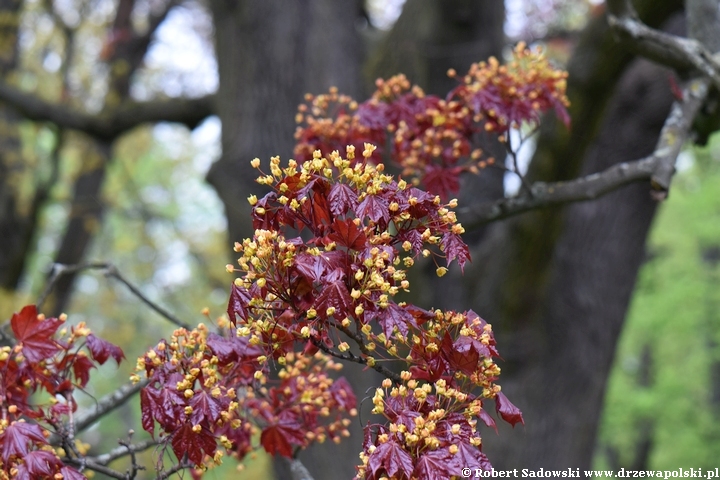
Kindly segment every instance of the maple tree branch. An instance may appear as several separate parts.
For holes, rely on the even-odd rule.
[[[286,457],[282,457],[287,463],[291,474],[292,480],[314,480],[314,479],[305,466],[300,460],[296,459],[291,459]]]
[[[465,215],[465,228],[475,228],[486,223],[536,209],[561,204],[595,199],[630,183],[649,180],[651,185],[651,194],[657,201],[666,198],[675,169],[675,161],[685,141],[689,136],[693,120],[703,103],[709,91],[709,78],[697,78],[684,83],[683,100],[675,101],[663,127],[656,148],[652,155],[634,161],[619,163],[601,172],[588,175],[571,181],[550,183],[536,182],[531,185],[529,194],[522,193],[514,197],[465,207],[459,211]]]
[[[107,395],[98,401],[96,405],[89,411],[76,417],[75,424],[75,432],[81,432],[92,425],[101,418],[122,405],[149,383],[148,379],[144,379],[136,384],[125,384],[112,393]]]
[[[629,46],[637,53],[658,63],[680,70],[690,70],[695,69],[712,79],[713,83],[720,89],[720,66],[716,57],[697,40],[677,36],[651,28],[640,21],[630,2],[626,0],[608,0],[607,4],[608,12],[608,24],[624,38],[630,39]]]
[[[102,270],[107,277],[112,277],[124,284],[132,294],[139,298],[144,303],[157,313],[178,327],[188,330],[193,329],[186,323],[181,320],[161,306],[149,299],[142,291],[123,276],[113,264],[105,262],[100,262],[96,263],[92,263],[72,265],[67,265],[55,263],[52,267],[50,278],[45,288],[37,301],[37,308],[40,310],[44,302],[54,287],[57,282],[63,275],[75,273],[85,270]]]
[[[367,359],[358,356],[349,351],[343,353],[337,352],[328,347],[320,340],[311,336],[310,341],[319,349],[325,353],[335,358],[367,366],[375,370],[398,384],[402,382],[401,377],[396,373],[379,364],[375,363],[371,366],[368,364]],[[354,340],[361,352],[368,357],[373,357],[372,352],[368,349],[361,336],[338,323],[330,321],[332,326]]]
[[[127,480],[127,475],[104,465],[99,464],[85,457],[81,458],[64,457],[61,461],[65,464],[68,464],[79,467],[83,470],[86,469],[101,473],[109,477],[121,480]]]
[[[115,108],[105,110],[97,114],[90,114],[62,105],[46,101],[35,95],[23,91],[0,80],[0,100],[13,107],[28,119],[36,121],[49,121],[63,128],[81,131],[97,139],[109,142],[114,140],[124,133],[144,123],[169,122],[183,123],[192,129],[209,116],[214,114],[214,94],[196,98],[184,98],[153,100],[144,102],[128,101]]]
[[[174,315],[148,298],[135,286],[124,277],[120,273],[114,265],[108,264],[106,271],[106,275],[116,279],[122,283],[137,297],[147,305],[169,321],[179,327],[188,330],[192,330],[192,327],[179,319]]]
[[[393,372],[385,367],[376,363],[374,365],[370,366],[366,360],[356,355],[349,351],[345,353],[336,352],[328,347],[319,340],[310,338],[314,345],[325,353],[335,358],[367,366],[375,370],[399,384],[402,383],[402,379],[397,373]],[[361,340],[358,344],[360,349],[365,355],[370,356],[367,348]],[[358,342],[357,338],[349,334],[353,339]]]
[[[135,453],[139,453],[161,444],[161,440],[155,439],[152,439],[134,444],[127,443],[123,443],[119,446],[106,453],[93,458],[94,462],[100,465],[106,465],[118,459]]]
[[[188,468],[192,468],[194,466],[192,463],[185,461],[181,461],[168,470],[157,475],[156,480],[165,480],[169,478],[174,474],[180,471]]]

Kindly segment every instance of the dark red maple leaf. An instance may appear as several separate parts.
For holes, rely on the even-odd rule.
[[[174,452],[177,458],[181,459],[186,455],[191,462],[199,466],[202,462],[205,455],[213,456],[217,448],[216,439],[204,428],[197,432],[193,431],[193,425],[190,423],[186,423],[173,433],[171,444]]]
[[[406,451],[395,441],[390,440],[385,443],[379,445],[370,455],[368,462],[368,467],[374,478],[379,478],[379,473],[385,472],[390,477],[396,477],[400,479],[404,479],[409,478],[414,469],[413,461],[411,455]]]
[[[219,364],[224,366],[237,361],[244,362],[254,362],[257,356],[261,355],[263,351],[259,346],[251,345],[248,337],[238,337],[234,336],[227,338],[221,336],[215,333],[209,333],[207,343],[214,355],[218,357]]]
[[[451,455],[447,447],[428,452],[421,456],[416,462],[413,476],[419,480],[443,480],[449,478],[450,475],[447,468],[448,463],[448,459]]]
[[[155,422],[153,414],[154,400],[151,396],[148,389],[143,388],[140,392],[141,406],[141,422],[143,429],[150,433],[154,437],[154,426]]]
[[[323,316],[329,307],[335,308],[335,317],[341,319],[346,317],[351,311],[353,303],[344,281],[337,280],[325,285],[316,300],[316,307]]]
[[[402,336],[406,336],[409,330],[409,326],[417,327],[414,317],[402,307],[391,302],[386,309],[378,311],[377,320],[381,326],[385,335],[389,339],[395,337],[394,330],[396,328]]]
[[[479,352],[474,348],[470,348],[470,345],[464,342],[458,345],[461,339],[473,340],[468,337],[463,337],[454,343],[448,332],[446,332],[441,345],[441,349],[442,355],[451,370],[458,370],[467,374],[472,374],[477,368],[480,357]]]
[[[457,444],[458,450],[455,454],[448,458],[447,467],[451,475],[459,476],[463,476],[463,468],[469,468],[473,470],[478,469],[489,471],[493,469],[487,457],[482,452],[479,447],[473,445],[466,441],[463,441]]]
[[[495,399],[496,407],[496,411],[503,419],[514,427],[518,423],[522,423],[524,426],[524,420],[521,411],[513,404],[512,404],[502,392],[498,392]]]
[[[479,414],[478,415],[479,418],[484,422],[486,426],[493,428],[497,435],[498,431],[497,426],[495,420],[488,413],[488,412],[483,409],[481,409]]]
[[[451,233],[447,233],[442,236],[441,247],[445,253],[448,267],[455,258],[462,270],[464,266],[470,259],[470,255],[468,247],[462,240],[459,235]]]
[[[294,264],[300,273],[312,282],[322,282],[325,275],[329,267],[329,263],[324,255],[314,255],[304,252],[297,255],[295,258]]]
[[[363,219],[367,217],[374,222],[379,223],[381,219],[386,224],[390,217],[389,210],[389,206],[386,200],[377,195],[368,195],[358,206],[356,211],[358,218]]]
[[[340,220],[336,218],[333,222],[332,227],[332,232],[328,235],[328,239],[335,242],[339,245],[344,246],[352,250],[360,251],[366,246],[367,238],[363,229],[359,228],[352,219]]]
[[[23,458],[24,462],[24,466],[31,477],[29,478],[51,478],[61,465],[60,459],[54,454],[48,451],[38,450],[40,451],[32,451]]]
[[[430,193],[439,195],[443,201],[446,201],[460,190],[460,185],[459,176],[463,169],[458,167],[452,168],[444,168],[440,166],[431,164],[427,166],[424,176],[422,178],[422,182]]]
[[[75,377],[78,381],[80,386],[84,388],[87,384],[89,380],[90,374],[90,370],[96,367],[89,358],[85,356],[79,355],[74,355],[73,357],[72,367]]]
[[[118,365],[125,357],[121,348],[109,342],[98,337],[93,334],[89,334],[87,338],[87,345],[95,361],[102,365],[111,357],[115,360]]]
[[[356,209],[358,204],[358,200],[356,192],[346,184],[340,183],[335,183],[332,187],[328,196],[329,208],[334,215],[340,216]]]
[[[198,424],[207,419],[210,424],[214,425],[220,417],[224,406],[220,400],[210,395],[205,391],[202,391],[195,394],[190,401],[190,406],[194,409],[189,420],[194,424]]]
[[[299,421],[296,414],[288,410],[281,413],[276,423],[267,426],[261,433],[260,443],[267,452],[272,455],[279,454],[288,457],[292,457],[293,453],[291,444],[302,446],[306,443],[305,430]]]
[[[357,400],[352,388],[348,381],[343,376],[334,381],[330,388],[330,392],[334,399],[340,407],[348,411],[356,407],[357,405]]]
[[[233,283],[231,287],[231,291],[227,311],[230,320],[234,325],[236,321],[236,314],[242,319],[245,320],[249,317],[249,303],[253,296],[252,292],[246,288],[241,286],[238,286]]]
[[[87,480],[87,478],[79,472],[73,468],[64,466],[60,470],[60,472],[63,476],[63,480]]]
[[[291,458],[293,454],[293,450],[282,429],[277,426],[272,426],[264,429],[261,434],[260,442],[266,452],[272,455],[278,454],[286,457]]]
[[[43,320],[39,320],[37,310],[34,305],[28,305],[23,308],[19,314],[17,313],[12,316],[11,322],[11,326],[15,336],[23,347],[22,352],[29,362],[34,363],[38,363],[51,357],[60,349],[52,337],[63,322],[55,318],[50,318]]]
[[[6,464],[12,456],[16,455],[22,459],[29,453],[31,444],[38,443],[45,444],[47,443],[42,430],[38,425],[20,421],[10,424],[0,438],[0,443],[3,460]]]

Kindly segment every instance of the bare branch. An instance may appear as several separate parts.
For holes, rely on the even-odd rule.
[[[119,388],[114,392],[104,397],[98,401],[94,408],[83,414],[76,416],[75,427],[75,432],[81,432],[89,427],[105,415],[121,406],[148,384],[148,380],[142,380],[136,384],[126,384]]]
[[[111,141],[128,131],[144,123],[167,122],[181,123],[193,128],[206,118],[214,113],[214,95],[191,99],[185,98],[158,100],[143,102],[128,101],[115,108],[107,110],[95,115],[76,110],[65,106],[48,102],[32,94],[25,92],[0,81],[0,100],[13,107],[30,120],[39,121],[50,121],[60,127],[84,132],[100,140]]]
[[[288,464],[289,468],[292,478],[291,480],[314,480],[312,476],[304,465],[300,460],[283,457]]]
[[[82,469],[86,469],[101,473],[109,477],[121,480],[127,480],[127,475],[103,465],[98,464],[87,458],[80,458],[64,457],[62,459],[63,463],[73,465],[81,468]]]
[[[137,453],[142,452],[160,444],[162,440],[153,439],[133,444],[124,444],[104,454],[98,456],[93,459],[95,463],[102,465],[106,465],[118,459],[129,455],[133,453]]]
[[[460,212],[471,218],[464,222],[469,229],[493,221],[531,210],[554,205],[594,199],[630,183],[650,180],[653,197],[658,200],[666,198],[672,177],[675,171],[674,165],[678,154],[689,135],[693,120],[708,94],[709,80],[705,78],[688,81],[683,90],[683,101],[675,101],[663,128],[656,148],[651,156],[630,162],[619,163],[602,172],[596,173],[570,181],[553,183],[537,182],[532,185],[530,193],[464,208]]]
[[[102,262],[98,263],[94,263],[74,265],[54,264],[52,270],[51,276],[43,292],[40,296],[37,302],[38,309],[41,309],[43,303],[59,279],[64,275],[92,269],[103,270],[106,276],[114,278],[122,283],[138,298],[156,312],[169,321],[179,327],[191,330],[190,325],[181,320],[161,306],[151,300],[146,296],[134,285],[123,276],[121,274],[115,266],[109,263]]]
[[[720,65],[712,53],[697,40],[680,37],[651,28],[641,22],[627,0],[611,0],[607,2],[608,10],[608,24],[623,37],[632,40],[628,44],[633,51],[654,61],[679,70],[696,70],[711,78],[715,85],[720,89]]]

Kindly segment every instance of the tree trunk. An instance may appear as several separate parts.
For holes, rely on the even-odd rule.
[[[507,395],[524,411],[526,426],[514,430],[502,429],[500,439],[488,434],[485,451],[497,468],[586,468],[590,467],[608,374],[644,250],[645,240],[657,205],[650,199],[648,183],[629,186],[595,201],[530,214],[495,225],[478,263],[478,311],[496,326],[501,353],[506,357],[501,382]],[[637,61],[620,77],[630,58],[621,45],[614,44],[603,19],[597,19],[585,32],[570,66],[569,91],[571,97],[573,125],[569,133],[559,133],[556,127],[544,129],[530,172],[534,179],[561,180],[602,170],[616,163],[636,159],[652,153],[672,100],[668,78],[671,73],[645,61]],[[681,6],[676,2],[642,2],[638,6],[646,22],[656,25]]]
[[[357,95],[360,89],[359,70],[362,48],[356,27],[360,3],[354,0],[303,0],[295,2],[249,0],[245,1],[211,0],[211,5],[215,26],[216,48],[220,80],[216,110],[222,122],[222,158],[213,165],[207,179],[215,188],[224,204],[227,218],[230,244],[251,235],[249,195],[265,193],[253,180],[260,174],[250,166],[250,161],[257,156],[265,166],[271,156],[280,155],[285,161],[291,156],[294,144],[294,120],[298,105],[306,92],[321,93],[333,85],[346,94]]]
[[[38,212],[37,204],[43,193],[38,190],[34,198],[23,198],[21,186],[31,172],[29,166],[23,160],[18,125],[21,118],[14,110],[0,103],[0,293],[4,291],[11,292],[15,290],[22,274],[37,220]],[[0,18],[4,19],[0,27],[0,75],[6,78],[17,65],[18,44],[17,39],[21,2],[17,0],[0,0]]]
[[[271,156],[280,155],[284,162],[291,157],[294,144],[294,120],[298,105],[306,92],[321,93],[336,85],[341,92],[357,97],[361,89],[360,68],[363,50],[357,26],[363,2],[352,0],[304,0],[293,2],[278,0],[211,0],[215,28],[216,48],[220,79],[216,110],[222,122],[222,157],[211,168],[207,178],[223,201],[228,222],[229,244],[252,235],[248,197],[252,194],[264,195],[267,191],[253,182],[259,173],[250,167],[250,161],[257,156],[265,166]],[[362,426],[355,419],[350,427],[351,439],[340,445],[315,445],[301,455],[301,459],[316,480],[353,477],[362,436]],[[343,373],[350,381],[361,400],[367,389],[379,382],[376,372],[365,372],[348,365]],[[291,478],[287,462],[275,462],[277,478]]]

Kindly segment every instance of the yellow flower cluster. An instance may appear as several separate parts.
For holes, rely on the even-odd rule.
[[[480,92],[488,91],[489,87],[493,87],[507,105],[525,105],[537,112],[548,109],[553,103],[568,107],[569,101],[566,95],[567,72],[556,69],[552,66],[540,47],[530,50],[524,42],[519,42],[513,51],[511,61],[502,65],[494,56],[487,61],[473,64],[462,80],[466,89],[460,92],[459,96],[466,99]],[[490,108],[483,114],[476,111],[474,119],[475,122],[486,121],[485,129],[489,131],[501,131],[508,127],[518,128],[517,119],[507,113]],[[452,77],[456,75],[453,69],[447,73]],[[531,120],[529,117],[522,120]]]

